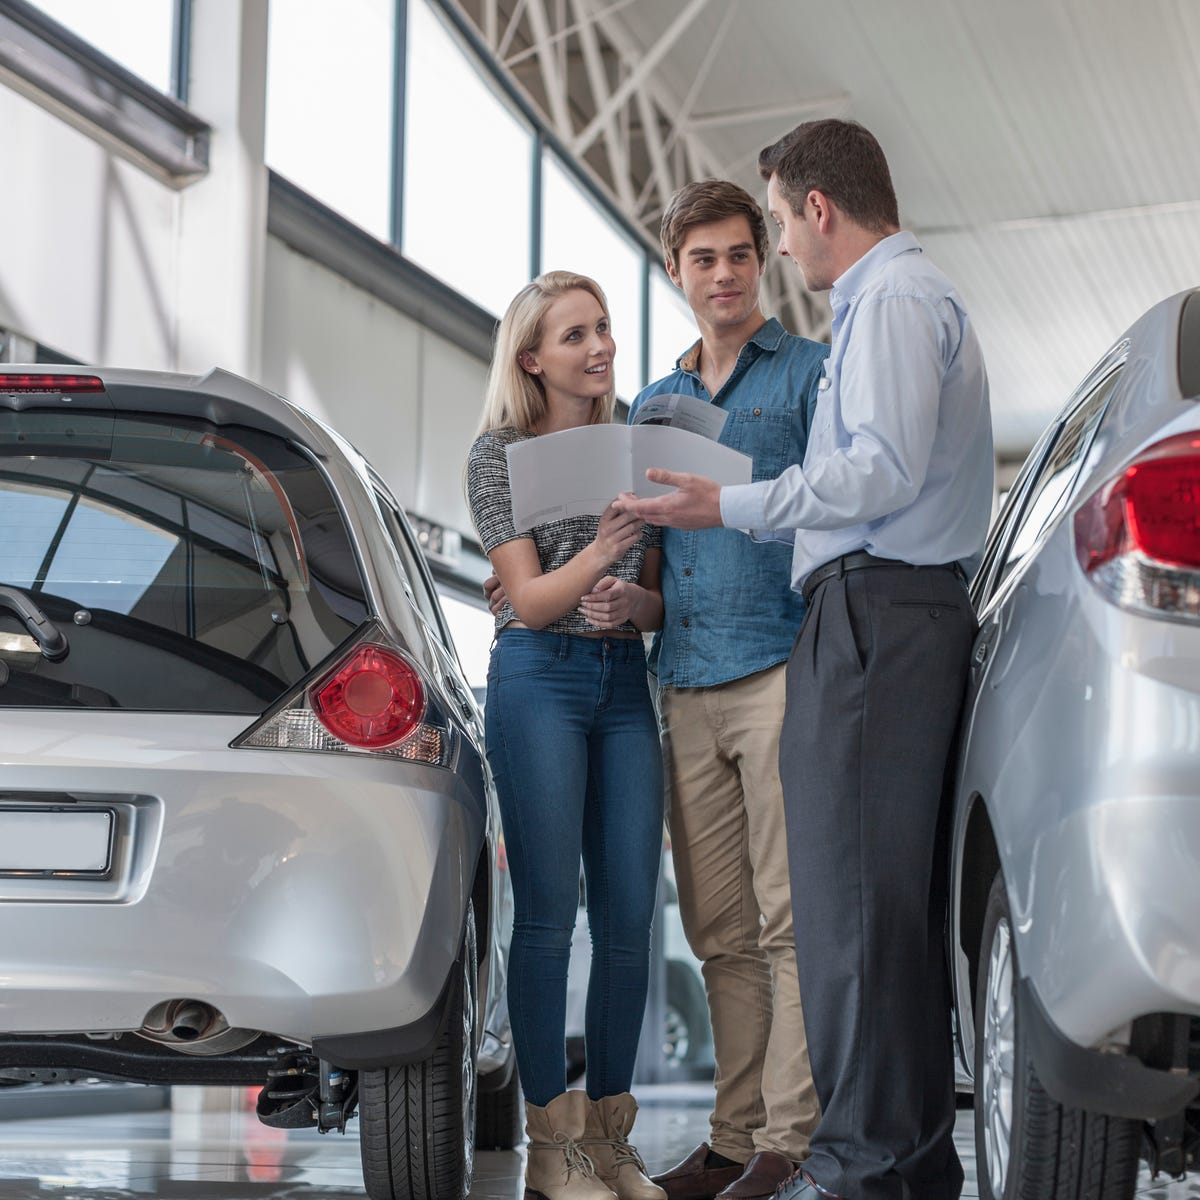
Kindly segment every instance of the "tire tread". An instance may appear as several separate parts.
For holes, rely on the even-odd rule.
[[[463,1131],[459,1128],[461,1049],[464,1002],[461,972],[456,969],[444,1031],[429,1059],[406,1065],[359,1072],[360,1145],[365,1191],[372,1200],[461,1200],[469,1188],[472,1175],[463,1162]],[[469,916],[464,946],[474,971],[475,940],[473,917]]]
[[[1018,1011],[1015,1088],[1021,1094],[1014,1098],[1011,1152],[1004,1197],[992,1196],[977,1117],[977,1145],[980,1193],[984,1200],[1132,1200],[1136,1187],[1141,1137],[1140,1122],[1062,1106],[1044,1090],[1033,1063],[1024,1052]],[[998,873],[988,900],[980,958],[981,970],[976,1013],[981,1022],[986,982],[984,977],[990,958],[990,940],[999,916],[1010,919],[1003,879]],[[981,1049],[983,1033],[977,1030],[977,1054]]]

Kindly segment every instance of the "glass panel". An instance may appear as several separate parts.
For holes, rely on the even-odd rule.
[[[650,379],[657,379],[672,371],[678,358],[698,339],[699,333],[690,310],[680,290],[674,286],[664,272],[653,268],[650,278]]]
[[[997,583],[997,587],[1016,570],[1039,542],[1041,536],[1065,508],[1078,472],[1120,373],[1116,372],[1105,380],[1067,419],[1030,489],[1029,496]]]
[[[36,487],[27,486],[18,480],[0,476],[0,582],[21,588],[28,588],[36,580],[39,569],[67,511],[69,500],[66,494],[47,493]]]
[[[529,277],[532,134],[488,87],[474,64],[423,0],[410,3],[406,106],[404,211],[402,250],[409,258],[498,316]]]
[[[170,0],[37,0],[36,6],[99,50],[162,92],[170,94],[175,4]]]
[[[631,402],[644,382],[641,376],[642,288],[643,253],[581,188],[553,155],[546,153],[543,162],[543,221],[542,270],[569,270],[595,278],[608,298],[616,347],[615,372],[618,395]]]
[[[0,705],[117,707],[159,711],[259,713],[328,657],[368,616],[355,553],[323,475],[282,440],[252,431],[127,417],[38,412],[4,414],[0,437],[0,583],[20,589],[67,637],[71,651],[59,662],[9,655],[7,681],[0,682]],[[26,632],[21,619],[7,607],[0,607],[0,632]]]
[[[327,0],[287,0],[270,6],[267,79],[266,164],[381,240],[390,240],[394,26],[394,0],[343,0],[332,14]]]
[[[452,636],[466,678],[477,698],[482,702],[485,693],[491,647],[495,634],[494,618],[482,603],[482,596],[479,604],[473,604],[445,590],[440,590],[441,607]]]

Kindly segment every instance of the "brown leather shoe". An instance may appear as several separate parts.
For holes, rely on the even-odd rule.
[[[777,1153],[765,1151],[755,1153],[746,1164],[741,1175],[718,1194],[717,1200],[770,1200],[777,1188],[787,1180],[796,1170],[796,1165],[789,1159]]]
[[[652,1177],[652,1182],[663,1188],[670,1200],[714,1200],[716,1194],[742,1176],[744,1168],[740,1165],[721,1167],[705,1167],[711,1146],[705,1141],[680,1163],[666,1172]]]

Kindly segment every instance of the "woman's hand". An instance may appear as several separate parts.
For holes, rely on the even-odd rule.
[[[644,590],[635,584],[607,576],[597,583],[593,590],[581,598],[579,608],[590,624],[599,629],[615,629],[632,620],[635,612],[644,595]]]
[[[619,561],[640,537],[644,521],[634,513],[618,511],[611,503],[600,516],[596,535],[593,543],[607,564]]]
[[[483,583],[483,592],[492,616],[498,616],[501,610],[508,600],[507,594],[498,576],[493,573]]]

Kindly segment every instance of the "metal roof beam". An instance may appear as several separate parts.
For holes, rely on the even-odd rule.
[[[640,86],[647,81],[659,63],[695,18],[708,4],[710,0],[690,0],[686,7],[667,28],[657,42],[636,63],[631,72],[612,93],[607,104],[599,110],[571,145],[572,152],[581,157],[595,140],[603,128],[605,120],[619,109]]]

